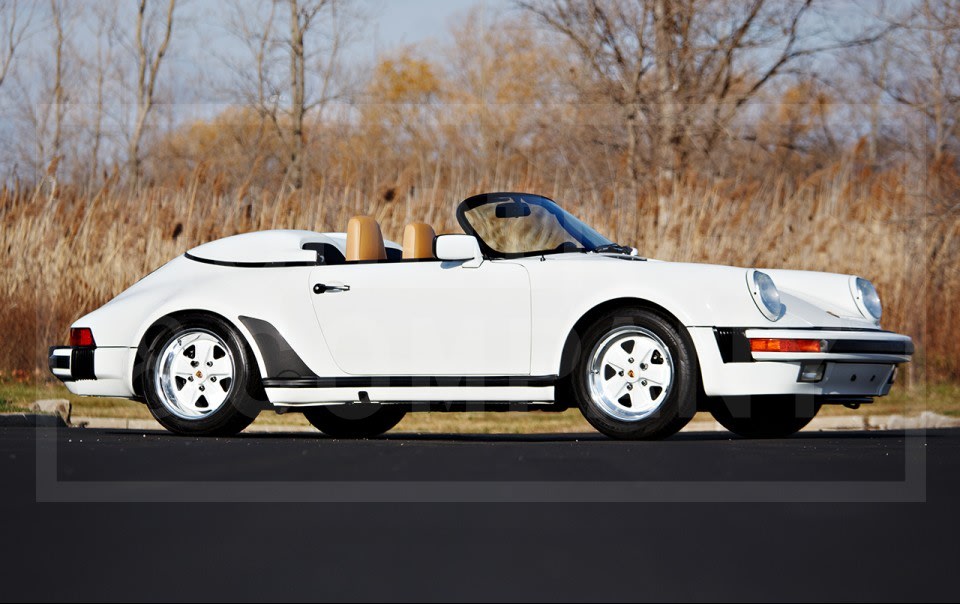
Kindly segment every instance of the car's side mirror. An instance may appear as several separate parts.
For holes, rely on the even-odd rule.
[[[451,234],[437,236],[434,241],[434,254],[437,259],[444,261],[464,261],[463,267],[472,268],[479,267],[483,260],[481,251],[477,239],[471,235]]]

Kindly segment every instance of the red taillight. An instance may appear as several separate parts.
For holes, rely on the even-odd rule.
[[[94,347],[95,343],[91,328],[71,328],[70,330],[69,345],[76,347]]]
[[[758,338],[760,339],[750,339],[751,352],[794,352],[817,353],[822,352],[821,340],[806,339]]]

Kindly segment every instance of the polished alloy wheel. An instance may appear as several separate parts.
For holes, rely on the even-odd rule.
[[[156,384],[163,405],[171,414],[186,420],[195,420],[208,416],[223,406],[230,396],[235,380],[235,363],[229,348],[219,336],[207,330],[191,329],[177,334],[164,346],[157,365]]]
[[[612,418],[623,421],[639,421],[653,414],[669,396],[674,378],[674,364],[668,348],[658,336],[649,330],[638,326],[623,326],[612,330],[595,346],[590,356],[588,383],[591,396],[600,411]]]

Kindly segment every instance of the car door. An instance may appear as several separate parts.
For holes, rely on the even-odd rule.
[[[509,261],[486,261],[476,268],[463,267],[459,262],[425,261],[403,261],[386,263],[359,263],[316,267],[311,273],[309,288],[323,337],[337,365],[347,374],[385,376],[475,376],[528,375],[530,371],[530,283],[525,267]]]

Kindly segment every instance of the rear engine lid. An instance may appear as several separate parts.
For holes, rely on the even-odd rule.
[[[189,250],[187,256],[196,260],[218,263],[242,265],[285,264],[309,265],[316,263],[317,255],[316,250],[302,249],[305,243],[327,243],[338,245],[334,239],[317,232],[302,230],[268,230],[235,235],[206,243]]]

